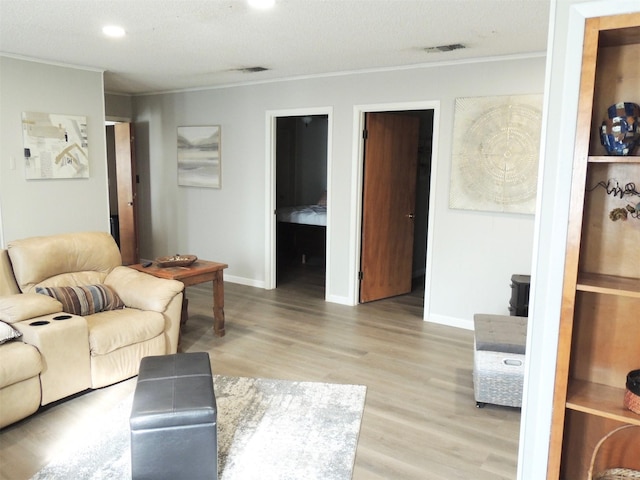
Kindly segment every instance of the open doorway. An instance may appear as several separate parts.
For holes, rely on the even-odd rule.
[[[108,121],[106,127],[107,158],[109,193],[110,223],[111,233],[119,246],[124,266],[140,262],[137,217],[137,185],[138,177],[136,172],[135,149],[135,144],[132,124],[125,121]]]
[[[358,279],[359,302],[365,302],[405,294],[421,296],[427,308],[425,297],[427,269],[430,263],[428,237],[430,192],[432,177],[432,161],[435,109],[428,108],[420,110],[390,110],[362,111],[362,120],[365,132],[362,149],[362,197],[361,214],[360,261]],[[374,202],[386,194],[389,200],[384,202],[385,211],[392,208],[392,204],[402,196],[396,217],[380,224],[383,213]],[[368,158],[367,148],[376,152],[385,151],[378,159]],[[366,124],[372,120],[371,127],[382,121],[385,125],[377,132]],[[382,173],[370,172],[371,164],[377,162]],[[375,246],[371,246],[371,235],[375,237]],[[400,166],[399,156],[407,157]],[[412,170],[398,175],[398,170]],[[415,194],[407,191],[415,189]],[[396,134],[389,133],[395,129]],[[370,137],[378,134],[378,138]]]
[[[275,208],[276,222],[275,249],[276,287],[291,282],[307,282],[324,286],[326,275],[327,213],[327,182],[328,114],[311,114],[303,115],[279,116],[275,118]]]

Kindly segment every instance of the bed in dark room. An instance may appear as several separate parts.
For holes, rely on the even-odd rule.
[[[326,245],[326,234],[327,212],[326,205],[316,204],[281,208],[277,210],[277,229],[278,257],[279,265],[306,264],[311,263],[315,265],[324,264]]]

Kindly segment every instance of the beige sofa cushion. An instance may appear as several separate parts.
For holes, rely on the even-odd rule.
[[[131,307],[143,310],[150,310],[158,312],[164,312],[170,302],[176,295],[184,290],[184,284],[178,281],[158,278],[146,273],[140,272],[128,267],[120,266],[112,270],[105,279],[104,283],[112,287],[116,291],[127,307]]]
[[[21,292],[16,283],[7,251],[1,248],[0,252],[0,296],[15,294]]]
[[[38,375],[30,378],[0,389],[0,427],[3,428],[30,415],[39,409],[41,396],[40,381]]]
[[[90,360],[91,364],[91,370],[92,388],[100,388],[134,376],[138,374],[140,361],[144,356],[162,355],[166,353],[164,334],[158,336],[145,342],[133,344],[119,349],[107,355],[92,355]]]
[[[35,376],[41,372],[43,367],[40,354],[36,348],[20,341],[11,341],[0,346],[0,389],[5,387]]]
[[[106,275],[115,267],[122,264],[119,250],[113,238],[107,232],[81,232],[40,237],[34,237],[10,242],[7,249],[11,262],[16,281],[22,292],[31,292],[37,285],[44,286],[56,286],[98,284],[102,283]]]
[[[104,355],[123,347],[151,339],[163,333],[165,322],[164,317],[161,313],[150,311],[143,311],[131,308],[126,308],[122,310],[106,311],[84,317],[87,322],[89,330],[89,340],[91,355]]]
[[[13,323],[49,314],[58,313],[62,311],[62,304],[54,298],[44,295],[33,293],[26,293],[24,294],[17,294],[0,297],[0,320],[9,323]]]

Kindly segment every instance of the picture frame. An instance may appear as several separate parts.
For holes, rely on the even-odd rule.
[[[539,149],[542,118],[542,94],[479,97],[464,97],[456,99],[455,108],[449,207],[455,209],[530,214],[535,214]]]
[[[25,172],[26,180],[89,178],[89,162],[87,120],[87,116],[43,113],[39,112],[22,112],[22,120]]]
[[[177,164],[178,168],[177,179],[179,186],[197,187],[221,189],[221,125],[212,125],[210,126],[178,126],[177,131]]]

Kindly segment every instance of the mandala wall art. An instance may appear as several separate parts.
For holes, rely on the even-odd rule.
[[[518,96],[470,97],[456,99],[454,124],[450,194],[449,207],[457,209],[534,214],[535,210],[539,151],[542,113],[542,95],[517,95]]]

